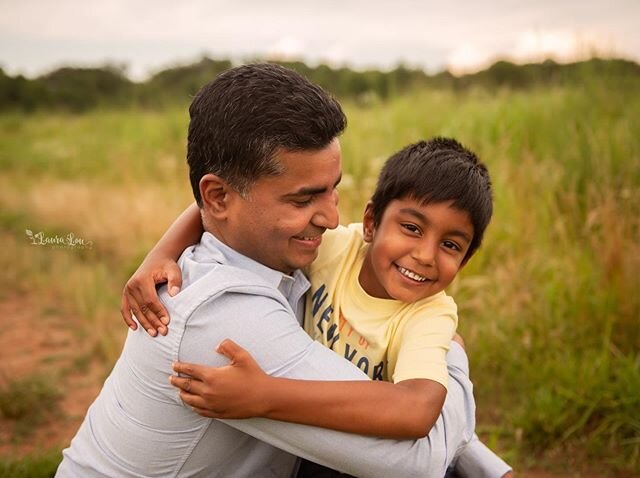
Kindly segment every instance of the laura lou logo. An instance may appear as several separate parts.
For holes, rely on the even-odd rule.
[[[41,231],[36,233],[26,228],[25,232],[32,245],[59,248],[92,249],[93,241],[87,240],[83,238],[75,236],[75,234],[71,232],[63,236],[57,235],[48,235]]]

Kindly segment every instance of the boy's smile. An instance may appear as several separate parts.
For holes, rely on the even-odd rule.
[[[399,300],[408,303],[432,296],[445,289],[452,281],[464,263],[464,257],[473,237],[473,228],[468,213],[452,207],[451,202],[423,204],[410,198],[404,198],[391,201],[385,210],[380,224],[374,226],[371,204],[367,205],[364,218],[364,240],[370,243],[359,276],[359,281],[365,292],[374,297]]]

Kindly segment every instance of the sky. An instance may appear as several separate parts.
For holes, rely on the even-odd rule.
[[[640,62],[640,0],[341,0],[208,0],[0,0],[0,67],[8,73],[33,77],[61,66],[91,67],[112,64],[124,66],[129,77],[139,81],[168,66],[191,63],[206,55],[213,58],[228,58],[239,62],[256,56],[285,59],[301,59],[311,64],[323,62],[335,66],[390,69],[401,63],[433,73],[446,69],[458,74],[481,69],[501,58],[519,62],[538,61],[551,58],[561,61],[573,61],[594,55],[622,57]]]

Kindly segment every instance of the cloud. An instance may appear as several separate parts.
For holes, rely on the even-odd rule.
[[[453,50],[446,62],[447,69],[452,73],[458,75],[479,70],[488,65],[491,61],[489,51],[470,44],[463,44]]]
[[[286,35],[277,39],[276,42],[267,48],[267,54],[269,58],[276,59],[287,60],[298,59],[304,56],[305,50],[306,50],[304,42],[290,35]]]
[[[563,62],[577,61],[591,56],[595,53],[604,54],[611,54],[615,49],[611,41],[606,39],[594,32],[581,32],[566,30],[539,30],[535,29],[522,32],[517,39],[514,47],[510,54],[513,59],[519,62],[528,62],[541,61],[548,58]]]
[[[107,61],[130,64],[130,72],[137,78],[172,63],[193,61],[203,54],[240,60],[260,55],[352,66],[390,68],[401,62],[434,71],[449,67],[458,72],[479,69],[499,57],[523,61],[531,61],[550,56],[563,61],[591,52],[619,53],[640,60],[640,30],[636,26],[640,11],[640,0],[538,0],[524,3],[513,0],[463,0],[445,5],[434,0],[364,0],[309,2],[282,0],[267,2],[256,0],[188,0],[181,2],[166,0],[112,0],[97,3],[80,0],[57,0],[53,2],[38,0],[2,0],[3,13],[0,17],[0,63],[9,73],[26,72],[33,75],[61,64],[98,64]]]

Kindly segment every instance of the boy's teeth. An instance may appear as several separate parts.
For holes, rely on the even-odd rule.
[[[417,281],[422,282],[427,280],[427,278],[407,269],[404,268],[400,266],[398,266],[398,270],[399,270],[401,274],[405,275],[405,276]]]

